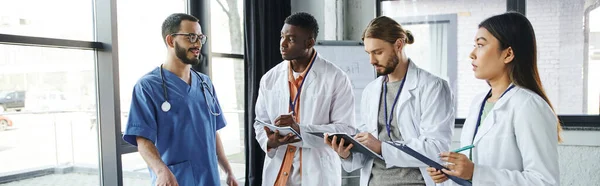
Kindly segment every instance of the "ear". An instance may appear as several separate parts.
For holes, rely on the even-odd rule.
[[[306,44],[306,49],[309,49],[315,46],[316,42],[316,39],[315,38],[311,38],[307,40],[306,41],[305,46]]]
[[[502,53],[504,54],[504,58],[503,62],[506,64],[511,63],[514,59],[515,55],[514,57],[514,52],[512,48],[513,47],[509,47]]]
[[[400,38],[398,38],[393,45],[395,52],[401,52],[403,48],[404,44],[404,41]]]
[[[170,35],[167,35],[165,38],[166,44],[167,44],[169,48],[174,48],[174,46],[175,44],[174,45],[175,40],[174,42],[174,37]]]

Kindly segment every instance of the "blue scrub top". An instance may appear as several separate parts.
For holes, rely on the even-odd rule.
[[[216,131],[224,127],[226,124],[223,114],[216,116],[212,115],[208,109],[207,104],[215,111],[222,112],[217,100],[215,104],[209,91],[216,96],[213,85],[208,76],[198,73],[210,88],[204,90],[207,94],[205,99],[201,79],[191,71],[191,86],[169,71],[163,68],[171,109],[167,112],[162,111],[161,106],[165,100],[160,73],[161,68],[157,68],[141,78],[134,87],[128,121],[123,140],[137,147],[136,136],[143,137],[153,142],[157,148],[161,158],[175,176],[179,184],[183,186],[192,185],[220,185],[216,149]],[[151,169],[152,185],[155,185],[156,176]]]

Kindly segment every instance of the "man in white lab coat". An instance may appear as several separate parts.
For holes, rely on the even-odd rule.
[[[363,39],[366,51],[370,56],[370,60],[377,72],[381,76],[366,86],[362,96],[360,112],[364,120],[357,125],[358,130],[362,132],[356,135],[355,139],[376,153],[382,155],[384,160],[370,158],[363,154],[350,152],[351,146],[345,146],[326,140],[327,144],[337,151],[342,160],[343,168],[348,172],[361,169],[360,186],[375,185],[379,186],[390,185],[436,185],[425,170],[427,165],[400,150],[382,141],[400,141],[416,151],[434,160],[440,161],[437,153],[448,151],[454,126],[455,114],[452,94],[446,81],[419,68],[404,54],[404,47],[415,42],[411,32],[402,28],[400,24],[390,18],[383,16],[373,19],[363,33]]]
[[[308,134],[308,132],[331,132],[354,133],[354,96],[349,77],[339,68],[330,62],[320,57],[313,47],[318,33],[318,26],[314,17],[310,14],[300,12],[287,17],[281,32],[280,49],[284,61],[267,72],[260,81],[259,93],[255,107],[256,115],[256,120],[280,126],[289,126],[300,133],[302,141],[296,135],[280,136],[277,131],[272,131],[256,122],[254,126],[258,143],[267,155],[264,164],[262,185],[268,186],[293,185],[316,186],[341,185],[341,163],[336,152],[326,145],[321,138]]]

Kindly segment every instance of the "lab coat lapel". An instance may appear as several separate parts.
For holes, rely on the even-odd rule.
[[[510,91],[505,93],[494,105],[494,106],[483,121],[482,121],[478,131],[475,137],[474,142],[473,144],[477,143],[481,138],[487,134],[496,122],[495,118],[497,117],[497,111],[503,109],[505,104],[512,96],[517,88],[518,87],[516,87],[511,90]],[[480,106],[479,110],[483,105],[480,104]],[[480,100],[483,101],[483,98]]]
[[[316,79],[318,78],[318,74],[320,73],[316,72],[320,70],[321,69],[317,70],[316,68],[323,68],[314,63],[313,70],[312,68],[305,77],[304,80],[305,81],[301,91],[302,92],[301,97],[302,100],[304,100],[305,94],[304,95],[305,90],[309,89],[315,80]],[[316,60],[315,62],[317,62]]]
[[[461,142],[461,146],[465,146],[468,145],[473,144],[473,138],[475,126],[476,125],[474,121],[477,119],[476,113],[473,113],[473,109],[469,109],[471,110],[471,112],[465,120],[465,123],[463,124],[462,131],[463,135],[461,135],[460,142]]]
[[[378,115],[380,105],[381,95],[382,90],[381,89],[384,78],[382,76],[376,79],[378,87],[371,90],[367,90],[371,93],[367,99],[370,99],[371,101],[367,103],[369,109],[367,113],[369,114],[368,121],[367,125],[368,131],[362,131],[365,132],[370,132],[373,136],[378,137]]]
[[[322,62],[323,62],[320,55],[315,51],[315,54],[316,56],[313,62],[312,67],[308,73],[309,74],[305,75],[304,81],[305,81],[301,91],[305,91],[305,87],[309,87],[314,81],[314,80],[318,78],[318,72],[325,73],[326,73]]]
[[[487,116],[480,125],[477,133],[473,142],[473,144],[476,144],[481,138],[487,134],[496,122],[495,121],[495,108],[489,112]]]
[[[313,60],[313,65],[311,69],[305,76],[304,81],[305,81],[301,88],[300,95],[300,110],[301,110],[299,118],[313,118],[315,113],[313,112],[314,104],[318,104],[318,102],[323,100],[317,100],[317,102],[311,100],[312,98],[316,98],[314,93],[320,91],[315,89],[320,87],[317,84],[315,87],[314,83],[319,83],[318,79],[320,74],[325,74],[322,64],[323,64],[318,55],[314,62]],[[312,123],[310,122],[302,122],[306,120],[301,120],[301,124],[302,123]]]
[[[396,106],[395,111],[396,122],[404,121],[406,120],[410,120],[413,118],[400,118],[400,114],[405,106],[407,101],[408,101],[414,97],[413,91],[416,87],[418,80],[417,66],[409,59],[409,63],[404,85],[402,88],[400,96],[398,102]],[[398,123],[398,129],[401,134],[406,137],[403,138],[408,138],[412,136],[418,136],[418,134],[413,134],[411,130],[400,130],[402,129],[406,129],[407,126],[401,125],[403,124]],[[409,134],[405,132],[411,133]]]
[[[286,100],[284,101],[278,101],[279,105],[279,110],[278,110],[280,114],[285,114],[290,112],[290,108],[289,104],[290,98],[290,91],[288,73],[288,69],[289,61],[286,61],[286,65],[282,65],[282,68],[280,72],[279,78],[277,82],[277,87],[280,87],[281,90],[279,95],[275,95],[274,99],[281,100]]]

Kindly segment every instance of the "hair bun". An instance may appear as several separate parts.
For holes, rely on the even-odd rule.
[[[407,44],[413,44],[414,42],[414,37],[411,31],[407,30],[405,30],[407,38],[406,40]]]

